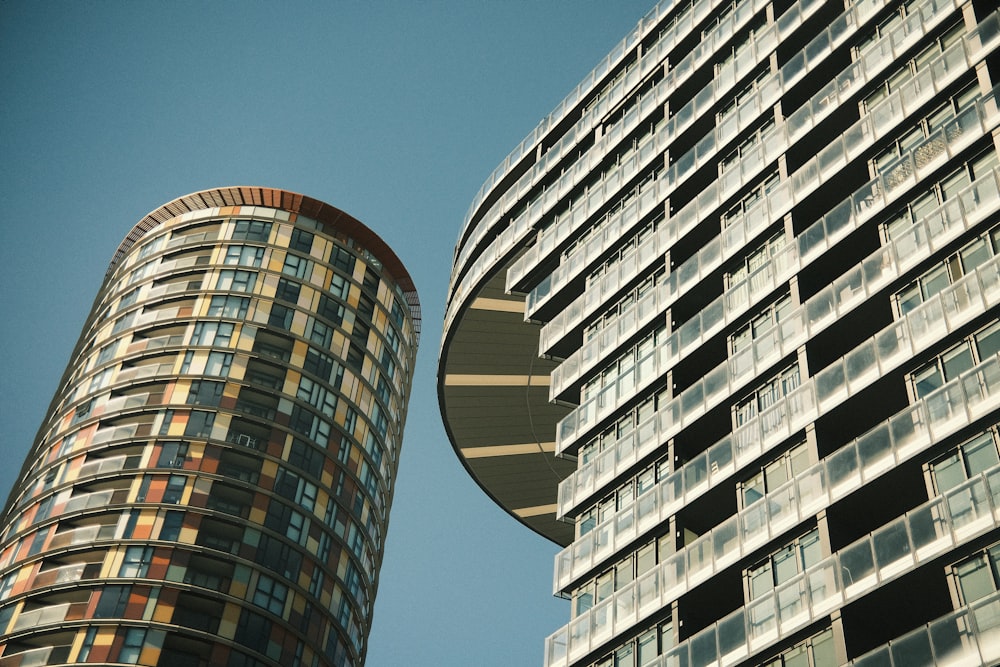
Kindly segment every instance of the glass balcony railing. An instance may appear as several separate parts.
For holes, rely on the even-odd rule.
[[[787,248],[742,281],[733,286],[668,337],[662,345],[665,366],[659,368],[662,375],[689,351],[702,344],[723,327],[732,322],[774,289],[845,237],[863,222],[854,203],[859,197],[849,198],[803,232],[798,238],[797,251],[794,246]],[[960,191],[953,200],[931,212],[924,221],[915,224],[895,241],[895,256],[888,256],[885,250],[878,251],[866,260],[868,264],[891,264],[905,271],[994,211],[1000,201],[1000,171],[993,170]],[[557,398],[568,385],[600,362],[607,364],[608,353],[662,313],[656,307],[669,299],[667,283],[652,291],[552,371],[550,386],[550,399]],[[857,269],[826,290],[840,291],[845,298],[858,289],[853,284],[864,280]],[[914,158],[925,145],[933,145],[942,153],[946,153],[944,145],[937,145],[935,133],[909,155]],[[630,371],[602,379],[605,388],[618,383]],[[890,200],[880,199],[870,205],[878,211],[888,205]],[[629,357],[644,343],[640,341],[622,356]],[[867,194],[878,188],[867,185],[860,192]],[[800,315],[794,311],[787,319],[792,320]],[[837,307],[842,309],[843,297]],[[584,405],[590,399],[585,394]],[[885,280],[893,278],[886,273]]]
[[[779,186],[726,231],[719,241],[712,242],[722,247],[705,246],[705,257],[698,255],[664,279],[678,294],[739,251],[756,233],[778,219],[836,173],[838,169],[909,118],[913,112],[1000,45],[1000,19],[995,12],[969,34],[900,86],[896,91]],[[783,124],[771,131],[735,173],[732,187],[740,186],[755,176],[763,166],[789,147],[842,101],[840,95],[857,89],[875,75],[864,71],[858,61],[796,112]],[[903,174],[924,173],[936,166],[935,158],[946,159],[946,153],[934,150],[946,137],[955,151],[974,137],[962,134],[973,121],[970,117],[959,117],[938,135],[922,142],[921,152],[914,150],[912,160],[890,174],[872,181],[869,185],[880,190],[859,195],[857,217],[872,215],[867,207],[885,200],[888,193],[911,183]],[[694,201],[661,225],[660,233],[671,241],[676,240],[712,213],[720,200],[720,190],[727,187],[716,182]],[[581,302],[604,303],[585,293],[542,328],[539,351],[543,354],[591,313]],[[992,107],[980,108],[979,117],[987,126],[996,123]],[[665,183],[676,182],[675,170],[686,161],[686,156],[660,179]],[[880,71],[892,63],[891,58],[878,61]],[[696,167],[693,156],[685,173],[691,173]],[[908,42],[911,38],[904,34],[899,41]],[[945,14],[933,14],[940,22]]]
[[[43,571],[37,574],[33,579],[31,585],[32,589],[79,581],[83,576],[84,572],[87,567],[88,563],[76,563]]]
[[[77,480],[110,472],[119,471],[123,469],[128,458],[125,454],[112,457],[90,461],[81,466],[77,475],[73,478]]]
[[[541,281],[528,295],[525,312],[530,315],[541,304],[566,285],[568,281],[579,276],[583,269],[607,250],[621,244],[629,230],[641,219],[662,206],[661,180],[658,173],[657,178],[640,184],[638,194],[628,194],[629,201],[619,210],[607,216],[606,221],[596,233],[582,245],[580,251],[574,253],[552,274]],[[645,239],[640,246],[652,244],[661,247],[660,256],[666,251],[668,239],[666,234],[657,232]],[[533,245],[528,254],[548,252],[553,248],[549,243]],[[578,226],[574,223],[566,225],[568,231],[556,235],[563,238],[569,235],[569,228]],[[638,264],[634,269],[639,269],[649,265],[651,258],[647,258],[644,263]],[[633,258],[624,258],[619,264],[626,263]]]
[[[661,34],[657,42],[650,46],[634,66],[587,110],[582,117],[544,156],[510,187],[501,198],[479,217],[474,236],[467,239],[456,250],[455,268],[460,270],[486,234],[520,199],[526,191],[543,177],[551,167],[576,147],[582,138],[592,135],[594,128],[601,124],[609,110],[617,106],[634,87],[656,68],[662,67],[663,60],[675,44],[679,33],[688,34],[694,21],[704,19],[721,0],[708,3],[699,3],[684,12],[692,20],[676,24],[674,28]],[[752,0],[735,12],[666,75],[658,86],[657,98],[675,89],[684,81],[757,12],[767,4],[761,0]],[[471,205],[460,238],[464,238],[470,221],[486,192],[482,189]],[[527,144],[523,142],[512,154],[518,157],[512,162],[505,162],[503,176],[522,157]],[[802,12],[797,7],[787,13],[799,17],[798,22],[789,22],[787,33],[801,24]],[[531,149],[541,140],[548,127],[538,135],[538,130],[529,136]],[[598,146],[602,155],[622,137],[610,142],[602,140]],[[580,85],[591,88],[596,80],[587,80]],[[561,117],[569,107],[556,108]]]
[[[167,362],[158,364],[149,364],[124,368],[120,370],[114,380],[114,384],[129,382],[133,382],[142,379],[171,374],[174,366],[174,362]]]
[[[1000,525],[1000,465],[987,471],[913,509],[875,531],[849,545],[666,652],[651,665],[731,665],[745,659],[812,622],[932,560],[944,552],[967,543]],[[680,581],[704,580],[710,573],[695,569],[704,553],[691,545],[582,615],[546,640],[546,667],[565,667],[604,644],[676,598],[684,588]],[[772,493],[740,514],[718,528],[707,557],[723,556],[718,562],[735,563],[740,543],[762,545],[767,532],[790,526],[796,511],[794,479],[783,497]],[[864,463],[859,454],[840,471],[850,478],[863,478]],[[995,380],[1000,380],[996,357],[989,362]]]
[[[71,647],[67,645],[59,645],[32,649],[0,657],[0,667],[43,667],[50,665],[64,663],[69,656]],[[0,634],[4,634],[6,629],[0,626]]]
[[[102,405],[95,406],[94,415],[106,414],[110,414],[125,410],[141,407],[145,405],[149,397],[149,393],[126,395],[114,397],[108,400]]]
[[[850,230],[847,223],[859,224],[884,207],[888,197],[896,198],[903,189],[888,190],[881,185],[887,176],[881,175],[852,196],[853,217],[842,215],[846,212],[840,206],[823,219],[823,227],[815,226],[817,234],[801,234],[798,244],[793,244],[739,284],[733,287],[672,334],[661,350],[662,355],[672,354],[679,358],[685,345],[698,345],[771,291],[799,268],[803,258],[813,259]],[[963,112],[954,120],[929,137],[909,154],[911,158],[925,145],[937,141],[942,154],[949,157],[1000,122],[1000,113],[996,113],[992,95]],[[557,432],[557,452],[565,451],[577,439],[632,396],[630,382],[625,382],[623,386],[611,385],[573,411],[560,422]],[[973,195],[966,197],[976,217],[991,209],[979,209],[979,197],[990,203],[996,202],[996,181],[988,183],[984,186],[967,188]],[[960,219],[966,218],[960,203],[956,207],[947,202],[929,217],[934,225],[944,224],[953,213]],[[956,210],[940,215],[949,206]],[[711,382],[707,376],[700,384]],[[991,117],[981,118],[988,113],[992,110]],[[710,380],[717,383],[723,376]]]
[[[105,506],[112,502],[114,494],[114,490],[110,489],[84,494],[70,498],[66,503],[62,512],[68,515],[88,509]]]
[[[710,487],[728,477],[732,460],[744,465],[805,424],[857,392],[980,313],[1000,303],[1000,257],[995,258],[925,302],[816,375],[775,404],[712,446],[702,455],[666,479],[665,484],[678,486],[685,503],[692,500],[703,476],[689,471],[690,466],[700,466],[705,470],[719,471],[706,476]],[[680,430],[685,421],[683,394],[566,478],[559,486],[557,516],[565,516]],[[883,263],[881,258],[893,256],[895,243],[876,252],[877,261],[866,261],[814,297],[786,320],[767,331],[751,349],[755,357],[782,353],[781,346],[813,335],[888,281],[882,272],[890,269],[889,278],[896,275],[893,265],[901,260]],[[701,390],[692,396],[710,398],[718,392]],[[918,250],[928,252],[925,246],[913,245],[906,261]],[[725,364],[708,374],[710,379],[728,368]],[[768,352],[777,345],[778,353]],[[700,480],[696,485],[686,480]]]
[[[87,601],[76,603],[63,603],[23,612],[18,616],[11,630],[14,633],[39,626],[59,624],[67,620],[75,620],[83,618],[88,605]]]
[[[1000,592],[995,592],[937,619],[849,662],[853,667],[910,667],[915,664],[937,667],[975,667],[983,665],[1000,663]]]
[[[567,96],[494,170],[483,184],[470,205],[464,221],[461,235],[463,238],[475,213],[487,195],[504,176],[530,151],[534,150],[549,129],[558,124],[595,85],[659,22],[659,18],[673,7],[673,0],[662,0],[639,22],[637,31],[629,35],[598,64]],[[576,136],[588,134],[610,106],[615,106],[632,87],[627,77],[617,85],[613,86],[596,100],[593,109],[566,134]],[[636,71],[645,74],[658,64],[662,46],[658,43],[656,47],[657,53],[641,59]],[[677,36],[671,32],[671,45]],[[718,4],[723,0],[715,0],[710,5]],[[711,6],[706,2],[705,10]],[[664,36],[659,41],[664,42]]]
[[[741,131],[757,121],[761,113],[772,108],[786,88],[799,79],[805,72],[799,63],[793,63],[794,67],[784,69],[768,77],[752,95],[740,105],[738,112],[722,120],[718,126],[676,162],[668,173],[667,180],[678,184],[714,156],[718,148],[730,141]],[[807,129],[837,108],[858,86],[888,65],[890,61],[869,59],[868,69],[853,66],[821,91],[793,117],[808,117],[809,126],[796,125]],[[805,50],[809,55],[809,67],[815,67],[834,48],[850,37],[862,11],[857,9],[841,15],[824,33],[813,40]],[[582,258],[571,256],[528,295],[528,313],[541,300],[569,282],[585,263]],[[763,164],[762,160],[788,149],[780,143],[790,138],[781,129],[776,128],[763,137],[760,143],[769,147],[768,153],[758,150],[740,159],[740,168],[733,173],[752,171],[756,173]],[[946,12],[927,12],[928,25],[921,24],[904,32],[903,27],[884,38],[898,51],[943,19]],[[544,256],[544,249],[537,244],[512,265],[507,276],[507,288],[516,284],[526,271]],[[695,118],[709,112],[708,107],[717,101],[718,94],[707,100],[695,99],[677,114],[677,118]],[[766,33],[757,44],[758,55],[765,48],[774,48]],[[786,35],[791,31],[785,16],[779,22],[779,34]],[[787,12],[788,16],[801,16],[798,6]],[[620,241],[622,230],[615,230],[613,240]],[[665,130],[675,133],[679,130],[669,123]],[[589,244],[585,251],[590,255],[594,250]],[[695,102],[701,102],[701,108],[694,108]],[[916,12],[912,17],[919,19],[922,15]],[[607,239],[612,229],[602,234]],[[720,73],[720,79],[726,79],[725,73]],[[582,248],[573,255],[584,252]],[[758,169],[752,168],[755,161]]]
[[[49,544],[48,550],[52,551],[95,542],[95,541],[109,539],[113,537],[116,529],[115,525],[90,525],[55,534]]]
[[[717,44],[723,43],[767,4],[758,0],[741,4],[733,14],[717,28],[711,37],[701,44],[674,68],[653,90],[656,99],[664,99],[691,75],[694,70],[714,54]],[[672,119],[666,121],[656,132],[662,132],[674,137],[687,128],[699,116],[693,99]],[[525,255],[513,263],[508,274],[508,288],[517,283],[531,267],[545,256],[537,242]],[[789,17],[794,16],[798,21],[787,21],[782,34],[786,36],[801,24],[802,10],[797,4],[786,13]],[[773,48],[776,41],[775,35],[768,35],[767,39],[761,38],[753,42],[753,49],[758,55]],[[715,102],[718,96],[728,90],[728,86],[717,90],[706,98],[705,94],[696,98],[702,112],[706,111],[705,107]],[[706,15],[709,8],[707,4],[694,6],[691,11],[697,15],[704,8]],[[743,60],[741,67],[756,65],[757,57]],[[606,147],[618,144],[620,138],[610,142],[602,140]],[[629,128],[636,124],[619,122]],[[659,56],[655,61],[659,65]],[[640,112],[639,117],[646,115]],[[539,234],[540,241],[543,233]]]
[[[836,502],[1000,406],[1000,359],[991,358],[883,422],[778,488],[686,546],[684,551],[666,559],[665,570],[681,574],[671,579],[679,588],[678,596],[783,533]],[[558,554],[555,559],[554,594],[570,590],[574,582],[646,532],[670,518],[694,497],[708,491],[710,476],[716,481],[732,476],[740,466],[755,457],[756,445],[747,450],[736,449],[731,458],[725,458],[726,452],[719,452],[706,468],[707,458],[698,459],[639,497],[629,508],[614,515]]]
[[[707,87],[675,115],[656,129],[654,133],[675,136],[688,127],[695,119],[711,112],[711,109],[734,84],[734,77],[721,72],[713,84]],[[720,130],[713,130],[674,164],[663,176],[671,190],[712,159],[724,140]],[[566,224],[540,232],[538,240],[511,268],[508,274],[508,286],[516,282],[517,275],[546,255],[556,243],[568,237],[579,225]],[[756,36],[746,57],[735,60],[726,67],[744,68],[738,78],[755,66],[759,60],[777,45],[779,30],[785,36],[799,24],[794,21],[786,21],[784,15],[781,21]],[[761,112],[775,103],[783,91],[780,73],[774,76],[774,85],[750,99],[758,101],[753,110],[749,102],[743,106],[740,116],[743,122],[733,126],[734,132],[756,121]],[[526,313],[530,316],[534,309],[567,283],[572,278],[571,271],[558,271],[547,277],[529,293],[526,303]],[[734,187],[740,186],[760,171],[766,164],[764,149],[761,148],[741,158],[741,168],[729,172],[737,177],[732,182]],[[824,49],[812,49],[810,65],[815,67],[827,56],[834,45],[834,37],[827,37]],[[850,23],[845,17],[855,18],[859,10],[853,9],[843,16],[844,29],[836,31],[837,39],[842,41],[848,37],[846,25]],[[802,13],[815,9],[815,4],[803,10],[801,2],[786,13],[802,19]],[[675,240],[683,232],[665,227],[664,242]],[[777,156],[778,152],[768,152],[769,160]],[[761,143],[774,142],[774,138],[769,138]],[[764,102],[758,99],[760,95],[765,95]]]
[[[104,428],[96,430],[90,440],[90,446],[118,440],[132,438],[136,433],[138,429],[138,424],[129,424],[125,425]]]
[[[477,246],[478,241],[466,243],[456,259],[452,275],[451,296],[446,313],[444,331],[448,329],[468,291],[518,243],[522,241],[539,220],[577,183],[591,175],[593,166],[588,166],[591,160],[603,161],[608,149],[597,151],[595,147],[543,193],[538,196],[494,241],[477,256],[473,264],[465,271],[466,262]],[[662,154],[675,134],[692,123],[697,117],[696,110],[705,111],[732,87],[728,80],[713,79],[712,83],[669,120],[664,130],[658,130],[656,138],[657,154]],[[757,57],[768,53],[776,47],[780,37],[796,29],[822,3],[813,0],[797,3],[771,28],[756,36],[750,52]],[[506,211],[526,192],[526,188],[514,185],[496,206]],[[677,83],[691,74],[692,68],[682,67],[686,60],[680,63],[665,80],[670,82],[669,90],[673,90]],[[483,237],[499,218],[499,212],[489,224],[479,223],[479,236]],[[666,100],[668,91],[666,86],[659,86],[653,90],[664,91],[655,95],[657,101]],[[856,13],[863,11],[856,7],[848,11]],[[879,5],[885,0],[878,0],[871,5]],[[779,36],[778,30],[782,25],[784,30]],[[749,56],[741,62],[750,63]],[[825,59],[826,51],[818,56]],[[586,202],[592,202],[589,193]],[[455,279],[463,273],[461,281]],[[865,6],[865,13],[872,11]],[[641,116],[636,114],[637,123]],[[742,64],[735,67],[746,67]]]

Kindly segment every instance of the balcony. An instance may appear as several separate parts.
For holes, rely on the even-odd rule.
[[[995,467],[934,498],[844,548],[670,650],[656,664],[734,664],[883,585],[931,561],[943,552],[968,543],[1000,525],[1000,465]],[[707,551],[691,545],[580,616],[546,640],[546,667],[568,666],[674,600],[686,588],[682,581],[698,583],[710,575],[700,565],[721,555],[720,561],[734,563],[741,543],[759,545],[767,540],[760,535],[761,530],[784,532],[795,520],[794,480],[774,494],[770,494],[714,530],[712,547]],[[862,477],[857,467],[851,474]]]
[[[977,315],[1000,303],[1000,257],[995,257],[880,332],[841,359],[822,370],[776,404],[707,450],[700,462],[725,470],[718,461],[742,460],[740,465],[764,453],[782,439],[863,389]],[[685,393],[609,447],[560,483],[557,513],[561,516],[584,501],[651,452],[686,423],[704,411],[695,400],[683,411]],[[843,290],[838,280],[801,307],[769,332],[764,332],[748,351],[754,359],[765,358],[776,350],[779,357],[797,340],[810,337],[844,313],[840,299],[847,295],[845,306],[855,307],[866,290]],[[701,381],[701,406],[715,401],[725,383],[714,379],[722,371],[727,371],[728,365],[722,364]],[[875,285],[885,285],[880,272],[892,265],[866,262],[861,266],[875,266],[877,271],[859,274],[858,285],[863,288],[865,280],[872,280]],[[876,256],[894,251],[891,245],[876,252]]]

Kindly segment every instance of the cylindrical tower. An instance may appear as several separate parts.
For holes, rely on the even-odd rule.
[[[4,511],[0,541],[0,666],[108,662],[150,665],[361,665],[364,660],[420,329],[419,305],[412,280],[393,251],[362,223],[323,202],[279,189],[235,187],[201,191],[172,201],[141,219],[117,250],[66,371]]]

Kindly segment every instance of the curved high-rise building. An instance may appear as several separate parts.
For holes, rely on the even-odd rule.
[[[394,252],[365,225],[328,204],[291,192],[258,186],[205,190],[173,200],[140,220],[117,250],[60,385],[5,508],[0,539],[0,666],[82,663],[193,666],[362,665],[370,627],[420,329],[419,305],[413,282]]]
[[[570,601],[570,617],[545,640],[544,667],[762,665],[775,666],[1000,664],[1000,164],[999,160],[1000,17],[994,0],[663,0],[492,173],[470,208],[456,249],[439,364],[438,389],[442,414],[456,454],[481,487],[515,518],[563,547],[555,559],[554,592]]]

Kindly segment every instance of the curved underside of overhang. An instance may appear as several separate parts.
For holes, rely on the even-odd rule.
[[[538,357],[539,325],[524,322],[524,299],[504,292],[506,268],[493,276],[482,289],[470,295],[445,335],[439,364],[438,387],[440,408],[448,436],[464,466],[484,491],[517,520],[563,547],[573,540],[574,526],[556,519],[557,484],[575,469],[575,463],[554,457],[555,426],[569,409],[549,403],[549,375],[556,364]]]

